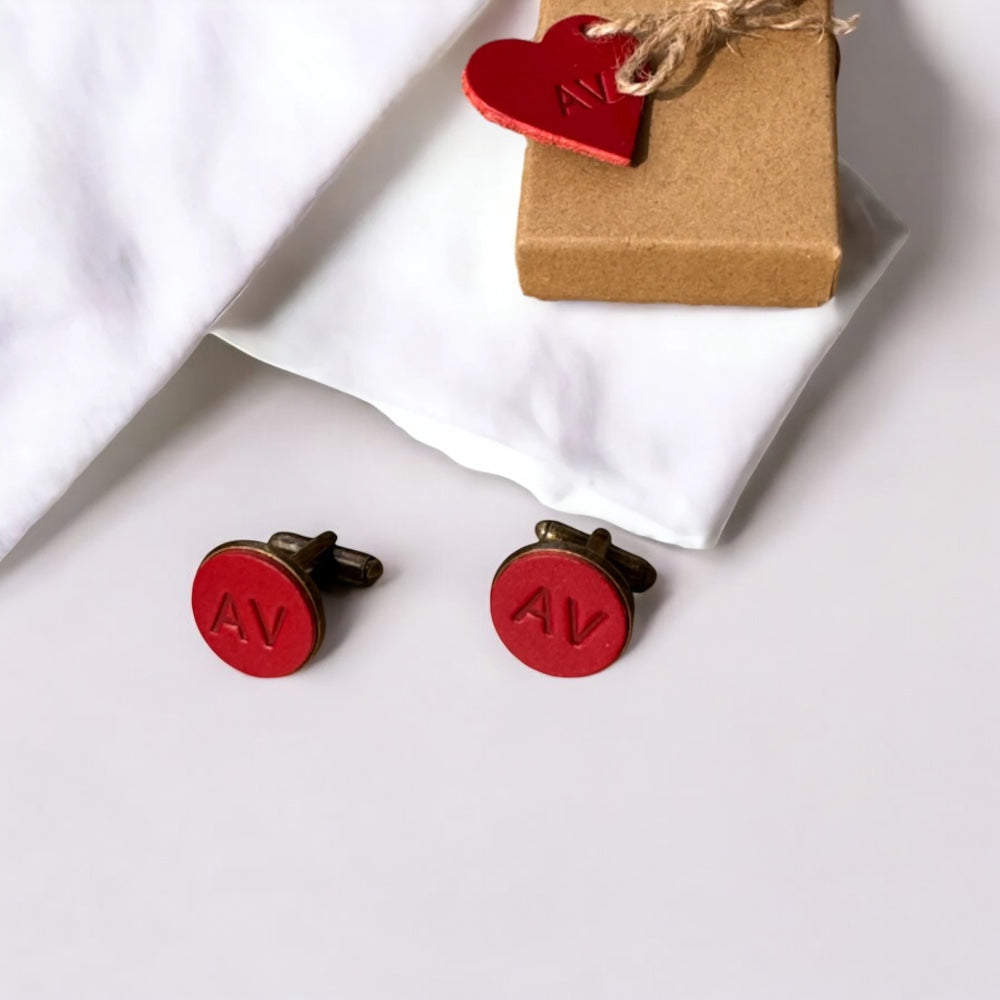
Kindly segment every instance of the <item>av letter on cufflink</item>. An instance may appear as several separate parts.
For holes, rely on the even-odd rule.
[[[268,543],[236,541],[219,546],[206,556],[195,575],[192,592],[192,608],[196,624],[207,645],[227,664],[253,677],[270,678],[287,676],[301,669],[319,650],[325,635],[325,617],[320,591],[338,585],[367,588],[382,576],[383,568],[378,558],[338,547],[335,533],[327,532],[313,539],[287,533],[274,534]]]
[[[647,591],[656,581],[656,571],[648,562],[611,544],[611,535],[603,528],[589,535],[554,521],[544,521],[535,528],[539,542],[517,551],[502,564],[494,579],[491,592],[491,614],[496,631],[508,650],[529,667],[552,676],[571,678],[593,675],[612,665],[624,651],[631,636],[634,614],[633,593]]]

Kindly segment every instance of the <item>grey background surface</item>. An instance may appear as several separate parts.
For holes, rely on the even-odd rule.
[[[461,469],[408,439],[370,407],[257,364],[210,340],[0,568],[0,995],[19,998],[482,998],[535,997],[724,1000],[994,998],[1000,989],[1000,741],[1000,586],[1000,417],[997,405],[1000,130],[995,37],[1000,17],[980,0],[858,0],[865,27],[845,43],[841,110],[843,154],[914,228],[911,243],[824,366],[754,480],[720,549],[690,554],[619,536],[660,567],[663,584],[640,602],[636,645],[615,669],[584,683],[555,682],[519,667],[496,642],[486,608],[492,571],[547,512],[517,486]],[[329,528],[386,560],[387,577],[374,591],[329,602],[330,639],[317,663],[286,682],[254,682],[219,664],[203,646],[188,616],[189,582],[202,553],[225,539]]]

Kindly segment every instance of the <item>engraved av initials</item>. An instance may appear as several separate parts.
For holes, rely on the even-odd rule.
[[[592,110],[596,104],[612,105],[623,99],[625,95],[620,94],[615,83],[615,69],[610,68],[600,73],[594,75],[594,85],[580,79],[571,83],[556,85],[556,95],[561,114],[568,117],[573,110]]]
[[[210,631],[215,634],[221,634],[222,628],[234,628],[240,641],[244,643],[248,641],[245,629],[243,625],[233,596],[228,592],[224,594]]]
[[[512,620],[516,623],[522,622],[529,616],[537,618],[542,622],[543,630],[546,635],[553,635],[553,627],[551,605],[551,594],[547,587],[541,587],[529,598],[527,602],[514,613]]]
[[[549,588],[541,587],[520,607],[512,614],[512,622],[522,623],[530,617],[539,620],[545,635],[551,636],[555,633],[552,603],[552,596]],[[580,604],[571,596],[567,601],[567,637],[570,644],[577,648],[582,646],[610,616],[605,611],[598,611],[581,625]]]
[[[269,629],[265,621],[261,610],[255,599],[250,599],[250,604],[263,637],[265,647],[273,650],[287,614],[287,609],[283,606],[278,608],[272,625]]]
[[[210,630],[214,634],[221,634],[224,628],[233,629],[240,642],[245,643],[249,641],[246,629],[242,621],[236,601],[232,594],[227,592],[223,596],[218,610]],[[261,609],[256,600],[251,598],[249,602],[254,618],[263,639],[264,646],[268,649],[273,649],[287,616],[287,609],[283,606],[278,608],[272,623],[268,624]]]
[[[567,607],[569,626],[569,639],[572,646],[580,647],[609,617],[608,613],[601,611],[595,613],[581,630],[579,623],[579,607],[576,599],[568,598]]]

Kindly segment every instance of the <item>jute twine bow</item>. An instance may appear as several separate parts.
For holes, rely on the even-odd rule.
[[[628,60],[619,68],[616,79],[619,91],[624,94],[644,96],[654,93],[670,80],[691,53],[701,57],[724,45],[732,48],[738,40],[765,29],[787,31],[812,31],[820,35],[842,36],[854,31],[859,19],[858,14],[846,19],[801,13],[802,0],[668,0],[668,8],[659,14],[626,15],[589,26],[586,33],[593,38],[629,34],[638,39],[638,45]]]

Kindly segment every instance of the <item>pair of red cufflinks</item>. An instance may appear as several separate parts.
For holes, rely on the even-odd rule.
[[[589,535],[559,522],[545,520],[536,526],[537,542],[515,552],[502,563],[493,580],[490,601],[493,625],[508,650],[526,665],[554,677],[581,677],[599,673],[617,660],[630,640],[634,616],[633,594],[646,591],[656,582],[656,570],[645,560],[613,545],[610,533],[602,527]],[[338,586],[368,588],[383,575],[382,563],[374,556],[340,547],[333,531],[314,538],[279,532],[266,543],[239,541],[220,545],[206,556],[194,577],[192,607],[197,627],[209,647],[230,666],[256,677],[285,677],[301,669],[318,651],[325,635],[325,616],[320,591]]]

